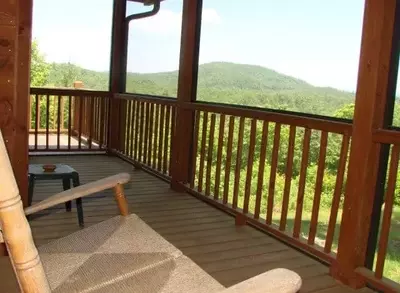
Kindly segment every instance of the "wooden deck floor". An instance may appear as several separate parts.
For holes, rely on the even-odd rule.
[[[176,193],[170,190],[168,184],[142,171],[134,170],[132,166],[117,158],[104,156],[55,156],[51,157],[31,157],[31,163],[65,163],[70,165],[80,173],[81,184],[120,172],[130,172],[133,180],[125,187],[131,212],[136,213],[154,229],[193,260],[223,285],[230,286],[263,272],[278,267],[283,267],[291,269],[299,273],[303,280],[302,292],[344,293],[351,292],[373,292],[368,289],[355,291],[341,285],[329,276],[327,267],[265,234],[249,226],[235,227],[233,218],[217,209],[189,195]],[[75,209],[69,214],[61,206],[36,215],[31,221],[31,225],[36,244],[40,245],[52,240],[69,234],[79,229]],[[86,226],[94,224],[118,214],[111,192],[105,192],[84,200],[84,211]],[[52,181],[43,181],[36,184],[34,195],[34,203],[62,190],[62,182]]]

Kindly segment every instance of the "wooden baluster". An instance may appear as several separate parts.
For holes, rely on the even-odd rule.
[[[271,165],[270,178],[268,192],[267,213],[266,218],[266,222],[269,226],[272,222],[272,216],[274,204],[275,183],[276,177],[279,150],[281,125],[280,123],[276,123],[275,125],[274,138],[273,148],[272,152]]]
[[[222,153],[224,141],[225,120],[225,115],[221,113],[220,117],[219,130],[218,143],[217,156],[216,169],[215,182],[214,195],[214,199],[219,200],[220,183],[222,160]]]
[[[326,150],[327,146],[328,134],[327,132],[323,131],[321,135],[320,148],[318,163],[317,175],[315,189],[311,220],[310,222],[310,226],[308,240],[308,245],[313,245],[315,241],[316,232],[317,232],[318,221],[320,202],[322,190],[323,180],[325,168]]]
[[[152,167],[155,171],[157,167],[157,154],[158,146],[159,140],[158,142],[159,124],[159,119],[160,105],[156,104],[155,107],[155,112],[154,131],[154,143],[153,148],[152,163]]]
[[[167,154],[169,156],[168,163],[168,173],[171,177],[171,169],[176,166],[173,165],[172,161],[173,157],[172,155],[172,151],[174,148],[173,144],[174,144],[175,129],[176,117],[176,108],[174,107],[172,107],[171,114],[171,125],[170,130],[171,128],[171,135],[169,141],[169,148]],[[189,170],[189,169],[190,168],[186,169]]]
[[[192,167],[192,171],[190,183],[190,188],[194,189],[195,184],[196,172],[197,171],[196,167],[197,163],[197,159],[198,155],[197,156],[198,148],[199,141],[198,140],[199,136],[200,118],[200,112],[195,112],[195,121],[194,134],[193,145],[192,156],[193,160]]]
[[[346,135],[343,137],[338,167],[335,188],[333,197],[332,201],[331,212],[328,227],[324,250],[326,253],[330,253],[331,251],[334,235],[337,219],[338,212],[339,208],[343,185],[344,177],[349,146],[350,137]]]
[[[400,149],[400,145],[393,145],[392,152],[389,170],[389,175],[385,197],[385,202],[381,226],[377,256],[375,272],[375,278],[381,279],[383,275],[383,272],[387,250],[391,225],[392,215],[394,204],[394,194],[395,190],[398,171],[399,157]]]
[[[60,134],[61,126],[61,96],[58,96],[57,107],[57,148],[59,151],[60,147],[60,140],[61,132]]]
[[[150,115],[149,124],[149,129],[148,148],[148,153],[147,158],[148,156],[147,163],[147,164],[150,168],[152,161],[152,148],[154,129],[153,123],[154,115],[154,105],[152,102],[150,106],[150,110],[149,115]]]
[[[137,160],[138,162],[142,162],[142,152],[143,142],[144,118],[144,110],[145,104],[144,102],[140,102],[140,121],[139,142],[139,146]]]
[[[255,212],[254,217],[255,219],[259,219],[260,215],[261,203],[263,187],[264,179],[265,163],[266,159],[266,155],[268,140],[268,132],[269,126],[268,121],[264,121],[263,123],[262,140],[261,138],[260,153],[259,165],[258,178],[256,196]]]
[[[244,130],[245,119],[244,117],[240,117],[239,124],[239,129],[238,140],[237,151],[236,160],[235,175],[234,186],[233,197],[232,206],[235,210],[237,208],[238,204],[239,191],[240,185],[239,186],[240,180],[240,172],[241,168],[243,140]]]
[[[311,130],[307,127],[304,132],[302,158],[301,162],[299,184],[297,200],[296,206],[295,223],[294,221],[293,237],[298,238],[300,236],[302,216],[305,188],[307,174],[307,170],[309,161],[309,154],[311,134]]]
[[[146,103],[146,110],[145,119],[145,123],[144,128],[145,126],[144,140],[143,159],[143,163],[146,164],[147,162],[148,148],[149,138],[149,134],[150,128],[149,130],[150,124],[149,125],[150,117],[150,103]]]
[[[84,99],[83,97],[79,97],[79,117],[78,140],[78,149],[81,150],[82,144],[82,139],[83,125],[83,121],[84,103]]]
[[[295,141],[296,130],[296,126],[290,125],[289,143],[285,175],[285,181],[284,192],[282,202],[282,210],[279,229],[282,231],[286,231],[286,225],[290,193],[292,177],[293,169],[293,161]]]
[[[248,157],[247,164],[247,171],[245,187],[244,203],[243,208],[243,213],[248,213],[249,209],[249,205],[251,189],[251,185],[253,170],[254,153],[255,149],[256,137],[257,119],[252,119],[251,122],[250,137],[248,154],[247,159]]]
[[[136,148],[134,136],[136,126],[135,125],[135,118],[137,114],[136,111],[136,101],[133,100],[131,103],[131,121],[130,134],[129,136],[131,141],[130,146],[130,148],[128,156],[131,158],[133,158],[134,154],[134,149]]]
[[[127,103],[127,123],[125,139],[125,149],[124,154],[128,156],[129,156],[129,153],[131,141],[130,131],[132,127],[131,123],[132,119],[132,112],[131,114],[132,108],[131,101],[128,100]]]
[[[163,173],[166,174],[167,174],[168,168],[168,153],[170,153],[170,148],[169,150],[172,134],[172,130],[170,122],[171,120],[171,106],[167,106],[166,110],[165,125],[164,137],[163,162]],[[171,131],[171,138],[170,135],[170,129]]]
[[[165,105],[161,105],[160,114],[160,121],[159,136],[158,151],[157,170],[157,171],[161,172],[162,170],[163,154],[163,150],[164,136],[163,138],[165,127],[164,129],[165,117]]]
[[[100,113],[100,123],[99,121],[100,128],[99,126],[100,130],[99,136],[100,134],[99,141],[99,145],[100,149],[102,149],[104,144],[105,144],[105,135],[103,134],[107,133],[106,126],[108,123],[109,122],[108,119],[106,121],[106,117],[108,117],[106,114],[107,109],[106,105],[107,101],[108,103],[107,98],[104,97],[100,99],[99,111]]]
[[[35,119],[35,150],[39,149],[38,148],[38,138],[39,132],[38,134],[38,129],[40,129],[40,102],[39,95],[36,94],[35,97],[36,116]]]
[[[48,151],[49,147],[49,134],[50,112],[49,110],[50,106],[50,99],[49,95],[46,95],[46,148]]]
[[[204,167],[205,154],[206,150],[206,142],[207,132],[208,116],[208,112],[204,112],[203,115],[203,119],[202,136],[200,152],[200,161],[199,172],[198,191],[202,193],[203,187]]]
[[[212,162],[212,158],[214,146],[214,136],[215,130],[216,116],[213,112],[213,114],[211,114],[211,119],[209,136],[208,149],[207,161],[206,176],[206,189],[205,193],[207,196],[210,195],[211,187],[211,178]]]
[[[223,202],[225,205],[228,201],[229,185],[230,181],[231,165],[232,147],[233,143],[233,136],[234,130],[235,118],[234,116],[230,116],[229,123],[228,137],[227,144],[227,152],[226,157],[225,174],[224,185]]]
[[[72,128],[72,98],[70,95],[68,98],[68,150],[72,149],[71,148],[71,144]]]

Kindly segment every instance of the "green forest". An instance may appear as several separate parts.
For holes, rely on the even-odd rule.
[[[220,62],[199,65],[197,100],[283,110],[349,119],[353,118],[355,93],[348,92],[326,87],[316,87],[302,80],[281,74],[273,70],[259,66]],[[72,87],[74,81],[82,81],[86,89],[101,90],[108,90],[109,72],[101,72],[85,69],[71,63],[46,63],[44,56],[39,51],[38,44],[34,42],[32,48],[31,85],[41,87]],[[329,134],[327,152],[318,223],[317,243],[323,245],[329,219],[342,140],[342,136]],[[127,73],[126,92],[172,97],[176,98],[178,71],[147,74]],[[314,194],[315,184],[318,171],[318,163],[321,132],[312,131],[311,135],[306,182],[302,233],[305,237],[308,233]],[[399,264],[400,260],[400,207],[395,207],[385,271],[385,276],[400,282]],[[296,129],[288,218],[288,230],[292,230],[295,212],[295,204],[298,192],[304,133],[304,129]],[[289,127],[282,126],[275,191],[276,196],[273,221],[278,224],[280,217],[280,206],[285,186],[286,157],[289,143]],[[246,120],[241,161],[241,187],[245,186],[250,136],[250,122]],[[272,123],[269,129],[269,142],[267,150],[267,161],[265,166],[263,191],[267,192],[271,166],[270,161],[274,131]],[[257,123],[256,147],[254,152],[253,181],[257,181],[257,172],[260,162],[260,145],[262,129],[261,123]],[[400,106],[397,102],[393,125],[400,125]],[[214,160],[211,170],[212,182],[215,182],[216,161]],[[396,204],[400,205],[400,187],[398,183],[396,190]],[[338,219],[334,247],[336,248],[340,219]],[[239,206],[243,201],[244,192],[240,191]],[[256,184],[252,184],[251,195],[256,193]],[[216,158],[216,142],[213,146],[213,158]],[[262,210],[266,211],[266,201],[262,200]],[[232,157],[232,172],[235,167],[235,156]],[[233,193],[233,179],[228,190]],[[214,132],[217,142],[218,126]],[[252,197],[251,207],[254,208],[254,197]],[[237,143],[232,151],[236,155]],[[234,141],[237,141],[237,126]],[[201,147],[200,138],[197,147]],[[217,117],[216,126],[220,122]],[[198,158],[197,167],[201,163]]]

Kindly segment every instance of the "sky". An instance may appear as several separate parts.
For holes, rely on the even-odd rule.
[[[203,10],[200,55],[200,64],[216,61],[223,61],[259,65],[302,79],[316,86],[328,86],[355,92],[357,79],[364,7],[364,0],[254,0],[250,1],[236,0],[203,0]],[[33,37],[38,40],[40,48],[49,62],[71,62],[88,69],[108,72],[111,40],[112,0],[34,0]],[[180,33],[182,16],[182,0],[167,0],[161,3],[161,11],[154,17],[132,22],[130,26],[128,52],[128,71],[145,73],[177,70],[179,59]],[[128,3],[128,14],[140,12],[150,8],[136,3]]]

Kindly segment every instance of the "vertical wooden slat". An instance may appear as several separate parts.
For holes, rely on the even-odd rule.
[[[206,142],[207,132],[208,116],[208,112],[204,112],[203,115],[202,137],[200,152],[200,160],[198,180],[198,191],[202,193],[203,187],[204,167],[205,154],[206,150]]]
[[[49,130],[50,110],[49,112],[50,106],[50,100],[49,95],[46,95],[46,149],[49,149]]]
[[[243,139],[244,131],[245,118],[244,117],[240,117],[239,124],[239,131],[238,138],[237,153],[236,160],[235,175],[234,186],[233,197],[232,206],[235,210],[236,207],[237,209],[239,192],[240,184],[239,186],[240,180],[240,175],[242,156]]]
[[[131,130],[132,126],[131,124],[132,118],[132,101],[128,100],[127,103],[127,123],[125,139],[125,155],[129,156],[129,152],[131,148],[131,144],[132,138],[130,134],[131,134]]]
[[[35,126],[35,150],[37,150],[38,146],[38,129],[40,129],[40,100],[38,95],[36,93],[35,98],[36,103],[35,105],[36,109]]]
[[[162,170],[163,155],[163,151],[164,137],[163,136],[165,128],[164,129],[165,115],[165,105],[161,105],[160,114],[160,121],[159,136],[158,151],[157,170],[161,172]]]
[[[303,142],[302,160],[301,161],[300,174],[297,201],[296,206],[295,223],[294,221],[293,237],[299,238],[301,229],[301,224],[303,208],[304,197],[306,180],[307,175],[307,171],[309,160],[309,151],[310,147],[311,131],[309,128],[305,128]]]
[[[400,145],[394,145],[392,151],[392,152],[389,170],[389,175],[385,197],[385,202],[383,214],[378,248],[375,275],[376,278],[381,279],[383,275],[383,271],[384,267],[388,244],[391,225],[392,215],[394,203],[394,195],[396,184],[398,169],[399,159]]]
[[[65,125],[64,120],[65,119],[64,112],[64,107],[65,101],[63,96],[61,96],[60,99],[60,104],[61,102],[60,109],[60,119],[61,123],[60,121],[61,129],[63,130],[65,129]]]
[[[228,203],[229,187],[230,178],[231,172],[232,152],[233,138],[233,134],[235,127],[235,119],[234,115],[229,117],[229,122],[228,139],[226,147],[226,155],[225,170],[224,191],[223,199],[222,199],[224,204]]]
[[[159,124],[159,119],[160,105],[156,104],[155,107],[155,112],[154,131],[154,140],[152,162],[152,168],[155,169],[156,169],[157,163],[157,158],[158,142]]]
[[[138,155],[139,157],[139,136],[140,124],[141,108],[141,104],[139,101],[135,101],[136,105],[135,121],[134,138],[134,152],[133,156],[134,160],[138,161],[139,160]]]
[[[148,146],[147,165],[150,166],[151,166],[152,158],[152,148],[154,129],[153,125],[154,115],[154,105],[152,102],[150,106],[150,110],[149,115],[150,115],[149,124],[149,129]]]
[[[100,131],[99,146],[101,149],[104,144],[104,134],[107,133],[104,124],[106,125],[110,122],[108,120],[107,123],[103,123],[107,120],[104,119],[109,116],[106,115],[107,108],[106,105],[108,98],[100,98],[100,110],[99,108],[100,114],[100,121],[99,126],[100,124]]]
[[[145,104],[144,102],[140,102],[140,111],[139,132],[139,144],[137,160],[138,162],[142,162],[142,151],[143,145],[144,127]]]
[[[58,96],[57,111],[57,149],[60,149],[60,136],[61,118],[61,96]]]
[[[257,120],[252,118],[251,122],[250,137],[248,155],[247,166],[247,170],[245,188],[244,203],[243,208],[243,212],[248,214],[251,189],[252,176],[253,172],[253,166],[254,156],[256,137]]]
[[[172,153],[174,148],[174,144],[175,140],[174,139],[175,135],[177,111],[176,112],[176,107],[171,107],[171,128],[170,126],[171,132],[171,136],[169,140],[170,145],[169,150],[167,153],[169,157],[168,160],[168,174],[171,175],[173,166],[174,167],[177,167],[177,165],[173,165],[173,157]],[[189,168],[188,167],[187,172],[189,172]]]
[[[32,116],[33,100],[32,95],[29,95],[28,102],[28,110],[29,108],[28,117],[28,131],[29,133],[32,128]]]
[[[166,174],[168,169],[168,154],[170,151],[170,143],[172,135],[172,130],[170,120],[171,122],[171,107],[169,106],[167,106],[166,110],[165,125],[164,140],[163,159],[163,173]],[[169,132],[171,129],[171,138]]]
[[[198,142],[200,128],[199,130],[200,124],[200,112],[196,111],[195,116],[195,121],[194,134],[193,145],[192,156],[193,160],[192,167],[192,171],[190,183],[190,188],[192,188],[193,189],[195,185],[195,181],[197,168],[197,156],[198,148],[199,140]]]
[[[272,222],[272,216],[274,203],[275,185],[277,167],[278,161],[278,157],[280,141],[281,124],[276,122],[275,126],[274,135],[274,140],[272,153],[271,164],[270,178],[268,191],[267,212],[266,218],[266,222],[269,226]]]
[[[218,200],[219,198],[220,185],[222,161],[222,153],[224,141],[225,121],[225,115],[221,114],[219,119],[219,128],[218,143],[217,156],[216,169],[215,182],[214,195],[214,199]]]
[[[70,95],[68,98],[68,150],[72,149],[71,148],[71,138],[72,132],[71,134],[72,128],[72,98]]]
[[[232,147],[233,143],[233,137],[235,122],[235,118],[234,116],[230,116],[229,123],[228,137],[227,144],[227,150],[226,159],[225,172],[224,185],[223,202],[225,205],[228,201],[229,185],[230,181],[231,165]]]
[[[88,102],[89,107],[88,128],[88,141],[89,149],[92,149],[93,134],[94,122],[94,97],[89,97]]]
[[[284,192],[282,202],[282,210],[279,229],[282,231],[286,231],[286,225],[290,193],[292,177],[293,169],[293,162],[294,150],[296,130],[296,126],[290,125],[289,143],[288,150],[287,160],[286,164],[285,179]]]
[[[211,187],[211,179],[212,161],[213,163],[212,158],[214,146],[214,138],[215,128],[216,118],[216,114],[212,113],[214,114],[211,114],[211,119],[209,136],[208,145],[207,165],[206,172],[206,189],[205,193],[206,195],[210,195]]]
[[[332,201],[331,212],[328,227],[324,250],[326,253],[330,253],[331,251],[334,235],[337,219],[338,211],[339,209],[340,199],[342,192],[347,157],[350,137],[346,135],[343,137],[338,167],[336,180],[334,193]]]
[[[148,147],[149,130],[150,110],[150,103],[146,103],[145,119],[144,126],[145,130],[144,135],[144,140],[143,159],[143,163],[145,164],[147,163]]]
[[[268,133],[269,125],[268,121],[264,121],[263,124],[262,136],[260,148],[260,157],[258,175],[257,187],[256,196],[255,211],[254,216],[257,220],[260,216],[261,202],[264,181],[264,177],[265,165],[267,148],[268,140]]]
[[[308,244],[313,245],[315,241],[316,231],[317,233],[318,218],[322,189],[325,166],[326,152],[328,136],[327,132],[323,131],[321,135],[320,148],[318,163],[317,175],[315,189],[313,205],[308,240]]]
[[[78,149],[80,150],[82,145],[82,141],[83,121],[84,102],[84,98],[80,96],[79,99],[79,105],[80,103],[79,112],[79,121],[78,138]]]
[[[136,101],[134,100],[132,100],[130,104],[131,111],[130,116],[131,116],[129,132],[130,147],[128,151],[128,156],[131,158],[133,158],[134,146],[134,133],[135,125],[136,107]]]

